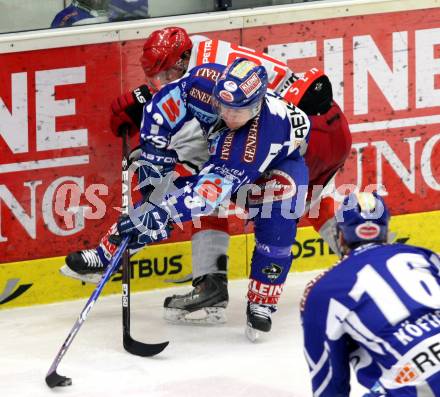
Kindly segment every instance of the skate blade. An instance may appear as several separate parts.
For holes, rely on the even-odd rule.
[[[72,270],[66,265],[63,265],[59,270],[60,273],[65,276],[82,281],[87,283],[98,284],[103,276],[100,274],[81,274],[77,273]]]
[[[255,343],[258,339],[260,335],[260,332],[248,324],[247,323],[245,330],[245,334],[249,341],[250,341],[253,343]]]
[[[227,319],[226,317],[225,308],[217,307],[207,307],[197,311],[191,312],[179,309],[169,308],[164,308],[164,316],[165,320],[175,324],[185,324],[208,325],[222,324],[226,323]]]

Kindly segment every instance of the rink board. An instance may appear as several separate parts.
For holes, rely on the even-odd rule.
[[[64,264],[64,257],[51,258],[5,264],[0,267],[0,309],[89,297],[94,287],[60,275],[58,269]],[[151,246],[134,256],[131,261],[132,267],[132,291],[140,291],[169,287],[173,285],[164,280],[177,279],[191,273],[191,244],[189,241]],[[397,234],[397,240],[415,245],[420,245],[438,252],[440,248],[438,236],[438,226],[440,222],[440,211],[395,216],[391,222],[391,230]],[[336,257],[315,231],[310,227],[299,228],[297,239],[292,251],[294,258],[292,271],[306,271],[326,268],[335,263]],[[234,279],[246,278],[249,273],[250,261],[254,244],[254,234],[231,236],[229,278]],[[112,294],[119,293],[121,289],[121,273],[116,273],[104,289],[103,294]]]
[[[81,27],[40,33],[39,40],[32,32],[8,42],[7,35],[0,37],[0,172],[0,263],[58,257],[75,250],[93,247],[120,214],[117,210],[121,202],[121,142],[109,132],[109,105],[112,99],[143,82],[144,76],[138,61],[146,33],[169,21],[143,21],[136,30],[130,23],[121,31],[112,26]],[[437,211],[440,200],[440,92],[439,84],[440,8],[413,10],[414,0],[409,9],[389,10],[369,1],[361,11],[347,13],[346,7],[336,8],[332,1],[323,12],[320,2],[301,5],[309,13],[298,21],[298,7],[287,7],[284,14],[277,8],[254,10],[254,17],[244,17],[245,11],[240,11],[241,24],[228,24],[227,19],[212,25],[209,16],[188,17],[187,24],[173,19],[173,24],[186,26],[191,31],[259,50],[287,62],[298,74],[314,66],[323,68],[333,82],[335,99],[343,108],[352,130],[353,146],[342,172],[337,173],[336,186],[350,184],[361,190],[375,184],[380,192],[387,191],[387,204],[397,214]],[[171,242],[186,241],[191,237],[188,231],[174,230]],[[252,51],[235,46],[233,55],[252,57]],[[402,7],[403,1],[384,1],[382,5]],[[235,227],[230,234],[241,235],[247,231]],[[131,147],[138,144],[138,137],[133,136]],[[58,44],[50,48],[49,39]]]

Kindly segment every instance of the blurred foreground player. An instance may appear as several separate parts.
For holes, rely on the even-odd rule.
[[[365,396],[408,397],[439,397],[440,392],[440,258],[432,251],[418,247],[400,244],[387,244],[389,213],[382,198],[374,193],[360,193],[347,196],[337,213],[337,230],[344,256],[338,264],[320,275],[307,286],[301,306],[306,358],[310,369],[314,396],[327,397],[348,397],[350,393],[350,364],[355,372],[359,383],[372,391]]]

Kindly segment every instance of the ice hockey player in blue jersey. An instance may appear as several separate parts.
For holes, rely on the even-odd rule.
[[[69,6],[65,8],[56,15],[51,24],[51,28],[55,28],[107,22],[123,21],[144,18],[148,18],[148,0],[73,0]]]
[[[119,21],[123,21],[146,18],[148,17],[148,0],[109,0],[108,7],[108,17],[110,22]]]
[[[371,391],[365,397],[436,397],[440,396],[440,257],[428,249],[407,245],[386,243],[389,223],[389,213],[382,198],[375,193],[353,193],[346,197],[337,213],[338,237],[345,255],[341,261],[308,284],[301,306],[306,359],[308,363],[312,379],[313,397],[348,397],[350,393],[350,363],[356,375],[358,382]]]
[[[99,23],[106,22],[108,21],[107,12],[107,6],[108,0],[73,0],[71,4],[58,13],[54,18],[51,24],[51,28],[56,28],[67,27],[75,25]]]
[[[174,206],[182,221],[189,220],[198,213],[205,215],[211,213],[230,196],[237,196],[236,201],[257,215],[252,216],[255,226],[256,246],[252,257],[247,311],[250,339],[257,335],[252,330],[269,331],[271,327],[271,314],[276,311],[277,303],[292,262],[291,249],[295,239],[297,221],[303,210],[308,180],[308,171],[301,153],[305,148],[310,125],[307,117],[302,111],[271,93],[266,93],[267,75],[265,68],[241,57],[227,67],[215,64],[206,64],[195,68],[184,78],[168,85],[154,96],[152,102],[145,107],[141,135],[144,159],[156,164],[155,158],[166,157],[165,145],[171,134],[177,132],[185,122],[194,117],[199,121],[209,140],[211,157],[197,176],[189,184],[186,180],[185,193],[180,196]],[[179,316],[183,314],[178,301],[171,297],[164,302],[166,316]],[[265,194],[245,188],[250,184],[255,184],[260,189],[268,186]],[[204,289],[192,291],[194,296],[210,292],[205,283]],[[212,278],[225,278],[223,274],[212,274]],[[198,309],[196,298],[194,308]],[[213,279],[212,289],[216,284]]]
[[[176,152],[167,148],[171,137],[189,120],[195,117],[200,123],[210,143],[210,158],[198,175],[174,181],[176,192],[169,195],[166,203],[152,203],[148,191],[144,191],[149,211],[135,209],[139,215],[122,218],[115,227],[120,236],[131,236],[130,249],[140,248],[149,242],[165,238],[169,232],[165,226],[170,222],[186,221],[212,213],[220,207],[228,205],[231,198],[239,205],[247,208],[255,226],[256,245],[253,253],[248,294],[247,316],[250,338],[256,337],[254,330],[268,332],[271,328],[271,316],[276,309],[292,260],[291,248],[295,240],[297,222],[304,209],[308,180],[308,171],[302,155],[307,143],[310,124],[306,114],[267,90],[268,77],[265,68],[240,57],[227,67],[219,64],[204,64],[193,69],[181,79],[162,88],[145,107],[141,127],[141,141],[139,162],[146,162],[138,171],[140,185],[150,185],[150,176],[157,176],[157,169],[164,175],[172,170],[177,159]],[[219,285],[227,282],[225,268],[223,273],[213,273],[201,289],[195,288],[186,300],[194,300],[194,306],[183,311],[172,297],[164,302],[166,316],[181,316],[207,306],[205,301],[198,299],[206,295],[219,303],[207,314],[217,317],[222,316],[225,307],[215,294],[225,294],[224,299],[227,303],[227,290]],[[105,266],[115,249],[114,237],[103,239],[98,249],[98,262]],[[75,272],[84,268],[82,256],[69,255],[67,263]]]

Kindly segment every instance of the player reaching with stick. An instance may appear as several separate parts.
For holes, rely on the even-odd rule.
[[[279,91],[284,88],[286,99],[304,107],[310,115],[314,129],[306,158],[311,169],[311,183],[318,185],[327,184],[348,155],[351,143],[351,138],[346,120],[338,105],[333,101],[331,85],[327,77],[320,72],[314,69],[298,80],[285,64],[258,52],[222,41],[208,40],[193,44],[183,29],[177,28],[167,28],[152,33],[145,43],[141,60],[144,70],[147,84],[117,99],[112,105],[112,131],[117,133],[121,125],[131,125],[133,131],[140,127],[143,105],[151,100],[150,91],[154,92],[163,85],[182,76],[186,70],[200,62],[211,60],[224,64],[240,54],[245,54],[257,62],[263,64],[268,72],[269,87]],[[180,316],[173,319],[185,321],[186,314],[200,309],[208,311],[211,306],[222,304],[225,308],[228,301],[226,274],[226,254],[229,242],[227,219],[210,216],[200,217],[201,228],[193,228],[192,246],[193,282],[195,289],[188,294],[174,297],[166,301],[166,306],[180,311]],[[179,160],[179,170],[185,169],[198,170],[209,157],[206,139],[197,121],[190,121],[177,133],[172,136],[170,147],[176,150]],[[96,250],[85,250],[69,255],[63,272],[88,281],[103,272]],[[320,231],[333,250],[337,250],[332,231],[334,203],[329,197],[321,201],[320,215],[314,222],[314,228]],[[209,297],[194,293],[200,289],[210,290],[213,294]],[[218,319],[211,319],[207,316],[208,323]]]

